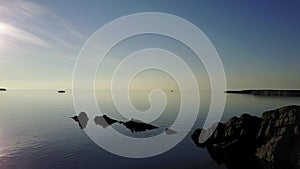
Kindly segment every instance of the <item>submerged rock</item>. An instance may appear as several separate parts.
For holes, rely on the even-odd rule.
[[[165,131],[166,134],[169,135],[177,134],[178,132],[172,129],[168,128],[166,128]]]
[[[87,124],[87,123],[89,119],[86,113],[84,112],[82,112],[77,116],[70,117],[75,121],[78,122],[79,127],[82,129],[86,128]]]
[[[300,134],[299,130],[300,124],[300,106],[292,105],[269,111],[263,113],[261,118],[256,117],[248,114],[244,114],[240,117],[234,117],[224,124],[222,123],[217,124],[216,130],[210,133],[209,129],[196,129],[192,135],[192,138],[196,145],[203,148],[206,147],[212,158],[219,163],[225,163],[230,168],[267,168],[271,167],[280,168],[286,168],[293,169],[300,168]],[[204,136],[206,135],[211,136],[204,142],[200,142],[199,138],[201,131],[204,131]],[[246,166],[242,166],[243,161],[250,164]]]
[[[116,120],[111,118],[106,115],[102,115],[104,116],[96,116],[94,119],[95,124],[100,125],[104,128],[105,128],[119,121]]]
[[[135,119],[131,119],[130,121],[124,122],[119,122],[122,124],[127,128],[131,130],[131,132],[139,132],[148,130],[152,130],[158,128],[158,127],[151,124],[145,123],[142,121]]]
[[[123,122],[125,121],[119,121],[115,119],[111,118],[106,115],[102,115],[104,116],[96,116],[94,119],[95,124],[102,126],[104,128],[105,128],[115,123],[118,123],[124,126],[132,132],[140,132],[144,131],[151,130],[158,128],[158,127],[151,124],[145,123],[142,121],[136,119],[132,119],[129,121]]]

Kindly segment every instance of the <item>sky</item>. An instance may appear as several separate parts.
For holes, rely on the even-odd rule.
[[[277,0],[269,1],[227,1],[223,3],[215,1],[181,1],[177,0],[171,1],[162,0],[146,1],[94,1],[70,0],[54,1],[50,0],[32,1],[0,1],[0,87],[15,89],[59,89],[72,87],[72,76],[75,63],[81,49],[90,36],[101,27],[110,22],[125,15],[141,12],[161,12],[176,15],[187,20],[195,25],[206,34],[215,47],[223,63],[226,75],[228,89],[261,88],[273,88],[300,89],[300,65],[300,0],[281,1]],[[115,66],[125,53],[147,46],[159,46],[180,53],[185,60],[190,64],[197,77],[197,81],[206,81],[207,79],[201,63],[193,65],[194,61],[193,54],[176,42],[165,37],[145,36],[130,39],[123,45],[121,44],[112,51],[111,58],[101,66],[98,74],[99,86],[107,86],[109,77]],[[153,72],[152,74],[148,72],[138,83],[147,84],[153,84],[161,78],[165,78],[162,72]],[[203,82],[203,88],[209,88],[209,83]],[[160,82],[166,84],[164,80]]]

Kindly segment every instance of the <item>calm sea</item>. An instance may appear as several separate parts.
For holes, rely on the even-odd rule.
[[[78,125],[69,117],[79,113],[74,111],[71,90],[64,94],[59,94],[54,90],[10,90],[6,92],[0,92],[0,169],[37,169],[70,168],[74,169],[79,168],[99,168],[104,169],[131,168],[155,169],[165,168],[193,168],[216,169],[227,168],[223,165],[217,165],[210,157],[206,151],[195,146],[191,139],[192,130],[176,147],[160,155],[148,158],[138,159],[124,158],[110,153],[97,146]],[[260,116],[263,111],[272,109],[287,105],[293,104],[300,105],[300,98],[278,97],[258,97],[247,95],[227,95],[226,107],[223,116],[222,121],[226,121],[233,116],[239,116],[245,112],[255,115]],[[166,91],[168,102],[164,113],[159,119],[154,121],[153,124],[162,128],[168,127],[172,122],[178,111],[179,107],[180,96],[178,91],[171,92]],[[98,103],[106,114],[118,120],[123,120],[114,107],[108,92],[102,91],[97,91]],[[132,91],[130,96],[133,104],[138,110],[146,110],[150,105],[147,91]],[[201,127],[205,119],[209,105],[209,92],[200,92],[201,96],[201,103],[196,122],[193,129]],[[134,137],[145,137],[154,133],[155,135],[155,130],[146,132],[136,133],[132,133],[120,125],[114,124],[112,127],[126,135]],[[102,139],[107,141],[115,139],[112,137],[108,136]],[[93,117],[90,117],[89,123],[93,123]],[[104,129],[99,126],[99,130],[106,130]],[[189,123],[189,121],[185,121],[181,123]],[[186,130],[184,127],[179,130]]]

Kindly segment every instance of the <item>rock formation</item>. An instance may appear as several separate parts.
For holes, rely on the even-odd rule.
[[[87,124],[87,123],[89,119],[86,113],[84,112],[82,112],[77,116],[70,117],[75,121],[78,122],[79,127],[82,129],[86,128]]]
[[[216,130],[210,133],[209,129],[196,129],[192,135],[193,141],[200,147],[206,147],[212,158],[219,163],[225,163],[230,168],[281,168],[296,169],[300,168],[300,127],[300,106],[292,105],[269,111],[263,113],[261,118],[256,117],[248,114],[244,114],[240,117],[234,117],[224,124],[222,123],[217,124]],[[211,136],[203,143],[199,143],[199,137],[202,130],[207,134]]]
[[[126,128],[130,129],[131,132],[139,132],[148,130],[152,130],[158,128],[158,127],[151,124],[145,123],[139,120],[135,119],[131,119],[130,121],[124,122],[120,122],[120,124],[123,124]]]
[[[95,124],[100,125],[104,128],[105,128],[119,121],[116,120],[111,118],[106,115],[102,115],[104,116],[96,116],[94,119]]]
[[[104,115],[102,116],[96,116],[94,119],[94,123],[103,127],[104,128],[105,128],[115,123],[118,123],[124,126],[132,132],[140,132],[144,131],[151,130],[158,128],[158,127],[151,124],[145,123],[142,121],[135,119],[131,119],[130,121],[126,121],[126,122],[116,120],[107,116],[108,115]],[[89,119],[86,113],[84,112],[82,112],[77,116],[70,117],[75,121],[78,122],[80,128],[82,129],[86,128],[87,124],[87,123]]]
[[[178,132],[172,129],[168,128],[166,128],[165,131],[166,134],[169,135],[177,134]]]

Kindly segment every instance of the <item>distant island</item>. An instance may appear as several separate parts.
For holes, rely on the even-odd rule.
[[[59,90],[58,93],[65,93],[67,91],[62,90]]]
[[[229,91],[225,91],[225,93],[234,94],[246,94],[260,96],[273,96],[290,97],[300,97],[300,90],[272,90],[264,89],[262,90],[243,90]]]
[[[7,89],[5,88],[0,88],[0,91],[7,91]]]

